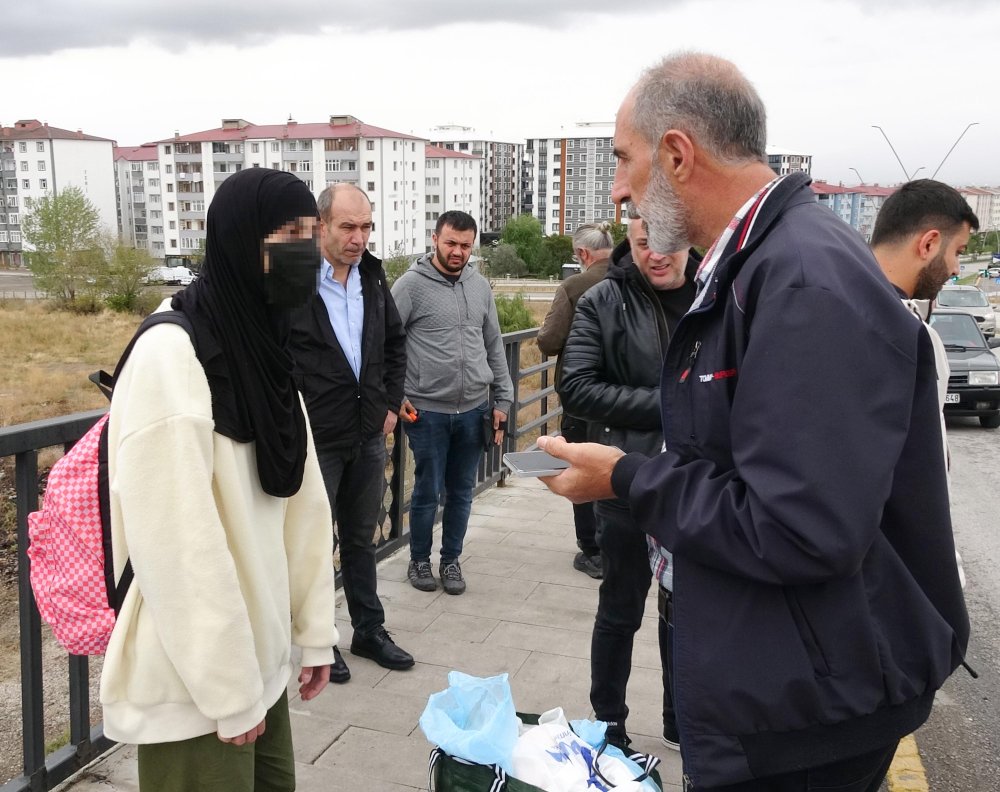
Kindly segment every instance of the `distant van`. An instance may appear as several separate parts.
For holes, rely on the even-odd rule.
[[[163,284],[188,285],[194,281],[194,275],[188,267],[180,266],[161,266],[153,269],[147,277],[147,283],[154,284]]]

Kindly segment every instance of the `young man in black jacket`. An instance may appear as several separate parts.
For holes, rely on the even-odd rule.
[[[290,347],[294,358],[296,382],[305,399],[317,453],[338,532],[344,592],[354,632],[350,651],[390,669],[405,670],[414,665],[413,657],[396,645],[384,628],[384,613],[377,591],[374,535],[385,486],[386,436],[394,430],[402,400],[406,365],[405,334],[379,259],[368,252],[367,245],[372,226],[371,207],[367,195],[353,184],[338,184],[325,188],[317,202],[320,215],[320,245],[324,258],[318,295],[294,317]],[[331,681],[343,683],[351,677],[345,661],[335,646],[335,662],[331,669]]]
[[[659,386],[659,372],[672,332],[695,298],[694,276],[701,258],[686,249],[665,256],[649,250],[645,225],[641,219],[630,220],[627,239],[614,252],[607,276],[579,298],[562,357],[561,399],[566,410],[586,422],[585,440],[653,456],[662,446]],[[634,635],[640,629],[651,578],[650,551],[645,534],[637,528],[625,499],[599,500],[594,506],[603,572],[591,649],[591,701],[597,719],[608,722],[608,741],[623,748],[628,746],[626,688],[630,676]],[[658,632],[663,666],[663,740],[676,750],[679,742],[672,703],[668,622],[661,618]],[[658,563],[663,614],[667,611],[670,581],[662,579],[670,570]],[[655,561],[662,557],[655,547]]]
[[[776,177],[765,162],[765,109],[755,90],[733,64],[713,56],[686,52],[647,70],[616,115],[614,199],[633,201],[649,225],[651,247],[668,252],[689,243],[711,246],[698,273],[699,293],[671,339],[660,380],[666,451],[650,458],[593,444],[568,445],[557,437],[538,443],[572,467],[546,483],[573,500],[626,497],[639,526],[674,553],[675,700],[687,786],[698,792],[834,788],[841,792],[877,791],[900,739],[928,719],[936,691],[964,658],[970,628],[957,570],[942,446],[934,353],[926,328],[904,308],[860,236],[816,201],[805,174]]]

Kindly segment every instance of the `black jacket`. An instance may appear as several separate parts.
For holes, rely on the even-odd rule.
[[[359,444],[381,433],[388,410],[398,412],[402,402],[406,366],[405,333],[387,284],[386,277],[380,260],[366,250],[359,265],[364,307],[360,380],[356,378],[334,332],[325,304],[318,295],[293,316],[290,347],[295,363],[294,378],[304,397],[315,442],[320,446],[345,447]]]
[[[654,291],[635,265],[626,242],[616,249],[605,279],[593,286],[578,300],[571,328],[564,350],[560,398],[566,412],[588,422],[588,440],[650,455],[658,453],[662,444],[659,375],[675,319],[667,317]],[[687,284],[677,293],[687,308],[694,296],[693,279],[700,259],[692,252],[687,265]]]
[[[942,445],[934,353],[927,331],[901,304],[858,234],[817,203],[804,176],[793,175],[779,183],[754,222],[743,251],[733,252],[746,223],[733,235],[701,305],[681,320],[667,353],[661,383],[666,451],[647,461],[635,454],[619,460],[612,477],[616,494],[628,496],[636,523],[674,553],[675,693],[685,768],[697,785],[716,786],[821,765],[884,746],[918,728],[929,715],[935,692],[963,659],[970,628],[956,566]]]

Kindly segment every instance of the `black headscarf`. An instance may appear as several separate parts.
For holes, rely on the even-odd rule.
[[[198,279],[172,299],[172,308],[185,312],[194,327],[198,357],[206,373],[211,391],[215,431],[242,443],[256,441],[257,470],[265,493],[286,498],[297,492],[302,482],[307,442],[304,417],[292,378],[292,359],[285,349],[290,325],[288,312],[267,305],[262,259],[262,240],[293,218],[317,216],[317,206],[311,193],[303,182],[289,173],[254,167],[232,175],[221,184],[208,210],[205,258]]]

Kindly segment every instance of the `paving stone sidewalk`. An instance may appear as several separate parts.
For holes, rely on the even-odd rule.
[[[447,687],[447,672],[454,668],[480,677],[508,672],[517,709],[536,713],[561,705],[570,719],[594,717],[589,701],[589,651],[599,583],[571,567],[576,548],[571,506],[533,479],[511,479],[506,486],[489,490],[475,499],[462,564],[469,590],[461,596],[416,591],[406,581],[407,550],[379,564],[379,592],[386,610],[386,625],[399,645],[414,654],[417,666],[405,672],[387,671],[374,663],[344,652],[353,677],[347,685],[332,685],[314,702],[290,698],[299,791],[308,792],[409,792],[426,789],[429,745],[417,723],[429,695]],[[660,743],[662,694],[654,586],[641,630],[636,637],[629,691],[629,732],[637,749],[660,756],[665,791],[681,789],[680,756]],[[138,790],[134,748],[125,745],[95,763],[58,789],[82,792]],[[340,647],[350,646],[351,629],[345,605],[339,604]]]

